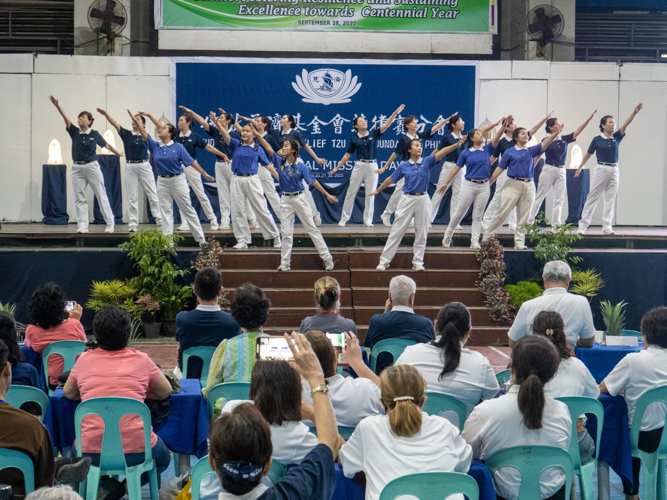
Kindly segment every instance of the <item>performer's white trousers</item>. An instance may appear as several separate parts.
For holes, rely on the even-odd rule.
[[[246,210],[246,206],[248,202],[255,213],[258,220],[260,229],[265,240],[279,238],[279,232],[270,213],[269,213],[261,182],[258,175],[254,175],[246,177],[233,175],[231,186],[231,191],[233,226],[234,235],[238,243],[250,244],[252,240],[247,218]]]
[[[190,166],[186,167],[184,166],[185,175],[187,182],[197,197],[210,223],[217,223],[217,218],[213,210],[209,200],[205,193],[202,181],[202,176],[195,168]]]
[[[396,183],[394,191],[391,196],[383,214],[391,215],[395,212],[398,206],[400,200],[403,193],[402,189],[405,182],[405,178],[402,178]]]
[[[445,234],[445,238],[453,236],[457,226],[465,215],[472,203],[473,207],[473,214],[471,241],[471,246],[477,246],[479,243],[479,239],[481,231],[483,214],[490,195],[490,187],[488,181],[483,184],[479,184],[464,180],[460,192],[455,214],[451,218]]]
[[[439,189],[444,185],[453,167],[456,166],[456,163],[446,161],[443,164],[434,195],[431,202],[432,206],[430,221],[432,223],[437,214],[441,202],[444,195],[439,193]],[[466,169],[463,166],[459,171],[453,180],[451,186],[450,216],[455,213]]]
[[[259,166],[258,171],[258,175],[263,188],[264,194],[278,218],[281,219],[280,209],[281,211],[281,198],[277,193],[271,172],[266,168]]]
[[[595,168],[590,185],[590,191],[586,200],[578,227],[583,230],[587,229],[590,225],[593,214],[600,197],[603,196],[603,205],[602,228],[609,230],[612,228],[612,223],[614,212],[615,201],[619,183],[619,166],[615,167],[597,164]]]
[[[340,222],[346,223],[350,219],[352,212],[356,196],[363,182],[365,189],[365,206],[363,214],[363,220],[364,224],[369,225],[373,223],[374,203],[374,198],[367,195],[376,190],[378,181],[378,175],[374,172],[378,169],[377,162],[374,161],[369,163],[356,161],[351,174],[349,184],[343,206]]]
[[[230,188],[233,175],[230,163],[216,161],[215,166],[216,180],[221,214],[220,227],[225,228],[230,226],[231,218],[231,192]],[[248,202],[246,208],[248,220],[253,221],[257,217]]]
[[[553,187],[553,201],[551,217],[549,220],[552,225],[556,224],[560,225],[566,187],[566,171],[564,167],[560,168],[545,164],[539,177],[538,185],[534,203],[529,220],[532,223],[537,215],[541,205],[551,188]]]
[[[157,194],[163,216],[162,233],[168,235],[173,233],[173,202],[176,202],[183,220],[187,222],[194,238],[198,243],[202,243],[206,240],[197,214],[191,203],[189,187],[184,174],[168,178],[162,177],[158,177],[157,184]]]
[[[86,187],[90,185],[97,200],[107,226],[113,228],[115,221],[105,189],[104,180],[99,163],[96,160],[83,165],[73,164],[71,173],[72,183],[75,199],[75,206],[78,229],[88,231],[89,217],[88,204],[86,194]]]
[[[497,179],[495,183],[496,187],[493,198],[486,209],[483,219],[483,228],[488,228],[492,218],[498,210],[500,203],[500,198],[502,190],[508,178],[506,169],[504,170]],[[509,214],[504,222],[506,224],[512,226],[516,226],[517,222],[517,212],[514,208]]]
[[[310,188],[305,181],[303,179],[302,184],[304,187],[304,193],[309,204],[310,205],[313,216],[314,216],[320,212],[318,211]]]
[[[332,258],[324,239],[320,231],[316,226],[313,219],[313,213],[304,192],[302,194],[291,197],[283,194],[281,198],[281,229],[282,233],[281,256],[281,264],[288,267],[290,266],[293,243],[293,234],[295,215],[297,216],[312,240],[314,245],[320,256],[325,263],[331,262]]]
[[[486,231],[485,229],[484,239],[495,235],[502,226],[505,219],[516,206],[517,212],[517,224],[514,237],[515,245],[525,245],[526,228],[522,225],[528,221],[535,196],[535,186],[533,181],[525,182],[508,178],[501,192],[499,208],[493,216]]]
[[[415,196],[403,193],[396,211],[394,223],[392,224],[390,233],[380,259],[380,264],[388,266],[395,255],[402,239],[408,228],[413,216],[415,221],[415,237],[413,247],[413,265],[423,265],[426,244],[431,211],[431,201],[428,195]]]
[[[162,216],[158,199],[156,183],[150,163],[146,161],[141,163],[126,163],[124,174],[128,201],[128,217],[130,225],[139,225],[139,185],[141,185],[148,200],[152,214],[159,228],[162,223]]]

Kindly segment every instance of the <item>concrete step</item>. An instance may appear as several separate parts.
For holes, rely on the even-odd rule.
[[[399,274],[411,277],[416,283],[418,291],[422,287],[467,288],[474,288],[479,274],[479,270],[439,270],[413,271],[409,269],[397,269],[391,268],[386,271],[380,271],[374,269],[356,269],[351,272],[351,286],[354,290],[358,287],[383,287],[388,288],[391,279]]]
[[[266,295],[271,301],[273,307],[310,307],[312,312],[309,315],[315,314],[316,301],[315,301],[313,287],[309,288],[262,288]],[[340,302],[342,307],[352,307],[352,290],[349,288],[341,288]],[[231,295],[227,297],[231,300]],[[385,292],[385,301],[386,299],[386,290]]]
[[[326,275],[330,276],[336,279],[342,288],[350,288],[350,272],[347,270],[336,270],[329,272],[322,270],[307,270],[284,272],[275,271],[243,269],[244,270],[221,270],[223,285],[227,288],[235,288],[244,283],[249,282],[261,288],[312,288],[315,282],[320,278]]]
[[[479,265],[474,252],[469,251],[465,252],[445,250],[438,251],[434,251],[429,248],[424,257],[424,264],[427,270],[432,269],[451,269],[455,270],[466,269],[478,269]],[[369,268],[374,268],[378,265],[382,249],[369,249],[361,251],[350,250],[349,255],[349,265],[351,270]],[[411,270],[413,255],[411,249],[400,249],[391,262],[391,269],[397,270],[404,269]]]
[[[264,269],[273,271],[277,269],[281,262],[280,250],[268,248],[255,251],[245,251],[229,250],[225,251],[220,257],[220,262],[223,270],[243,270],[247,269],[258,270]],[[291,267],[295,270],[318,270],[324,273],[324,264],[316,251],[304,249],[300,251],[293,251],[291,258]],[[333,251],[332,255],[335,268],[341,270],[347,270],[349,267],[348,252],[337,252]]]
[[[480,306],[485,306],[485,298],[482,292],[475,288],[454,288],[432,287],[418,287],[416,298],[417,303],[421,305],[437,306],[441,306],[449,302],[456,301],[461,302],[469,307]],[[371,306],[377,306],[384,303],[388,296],[388,287],[376,287],[372,288],[360,287],[355,287],[353,291],[354,303],[356,307]]]

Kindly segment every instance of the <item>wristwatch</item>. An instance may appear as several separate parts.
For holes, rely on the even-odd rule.
[[[330,392],[329,391],[327,384],[326,383],[317,386],[311,389],[311,396],[318,392],[326,393]]]

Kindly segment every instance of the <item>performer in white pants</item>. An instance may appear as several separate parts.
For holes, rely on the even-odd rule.
[[[443,195],[440,191],[453,168],[458,160],[459,156],[463,149],[463,145],[446,155],[441,165],[441,169],[435,193],[431,201],[432,207],[430,221],[432,223],[437,215]],[[449,130],[441,140],[438,149],[461,143],[462,134],[465,126],[464,120],[457,114],[450,118],[447,127]],[[452,193],[450,203],[450,218],[455,213],[465,173],[465,169],[461,169],[452,183]],[[458,225],[455,229],[462,229]]]
[[[643,104],[639,103],[617,132],[615,120],[610,114],[601,118],[600,125],[601,135],[595,137],[591,143],[575,175],[577,178],[588,160],[595,153],[598,162],[592,177],[590,185],[590,191],[586,200],[578,226],[578,234],[584,234],[590,225],[594,210],[601,195],[603,195],[603,207],[602,228],[604,234],[615,234],[612,227],[615,201],[619,180],[618,159],[620,142],[624,137],[628,126],[643,108]]]
[[[460,155],[456,165],[452,170],[441,190],[444,194],[460,169],[466,167],[466,173],[456,210],[451,218],[443,239],[443,247],[450,247],[455,229],[467,212],[471,204],[473,205],[473,218],[471,236],[471,248],[480,249],[479,239],[482,226],[482,217],[490,194],[489,181],[491,174],[491,165],[490,160],[499,141],[512,117],[511,116],[504,120],[502,125],[491,142],[484,146],[484,136],[482,130],[474,129],[467,133],[467,148]]]
[[[484,234],[484,240],[493,236],[502,226],[504,220],[513,208],[517,207],[517,227],[515,231],[515,249],[526,249],[525,242],[526,229],[524,225],[528,220],[534,199],[535,193],[535,186],[533,182],[535,158],[539,157],[542,153],[560,133],[563,125],[555,131],[540,144],[527,148],[528,134],[525,128],[516,128],[513,133],[513,140],[515,145],[504,153],[499,165],[491,177],[490,184],[494,183],[503,170],[507,170],[508,179],[502,191],[499,208],[492,218],[489,225]]]
[[[573,133],[561,136],[552,142],[545,151],[545,164],[539,177],[537,189],[529,223],[534,222],[541,205],[551,188],[553,188],[553,202],[550,222],[552,226],[561,224],[561,215],[565,197],[566,185],[566,173],[565,166],[568,144],[574,142],[598,111],[596,109],[589,118],[577,129]],[[546,133],[551,134],[555,128],[561,126],[557,118],[549,118],[546,122]]]
[[[389,266],[412,219],[415,221],[415,237],[413,247],[413,270],[424,271],[424,257],[431,210],[431,203],[428,194],[428,188],[430,177],[430,172],[444,156],[459,147],[459,143],[443,148],[427,158],[421,158],[422,146],[418,138],[408,142],[406,148],[410,155],[410,159],[401,163],[397,169],[376,190],[367,196],[373,197],[393,183],[405,177],[405,182],[403,186],[403,194],[396,212],[396,217],[390,233],[380,258],[377,270],[386,270]]]
[[[205,237],[197,214],[190,202],[190,192],[184,174],[182,165],[191,166],[196,169],[208,180],[213,180],[187,152],[182,144],[173,142],[177,133],[175,127],[171,124],[162,124],[156,129],[161,143],[154,141],[147,133],[141,120],[137,118],[128,110],[134,124],[146,143],[152,157],[158,177],[157,184],[157,193],[163,216],[162,232],[166,235],[173,234],[173,203],[176,202],[182,216],[189,224],[194,239],[201,245],[205,245]]]
[[[281,250],[281,263],[277,271],[290,271],[293,240],[294,219],[296,214],[307,231],[324,263],[326,272],[334,269],[333,260],[320,231],[315,225],[311,208],[304,196],[303,184],[312,185],[322,193],[330,203],[337,202],[337,198],[326,192],[319,182],[315,180],[309,168],[298,158],[299,146],[297,141],[293,139],[285,140],[281,150],[275,152],[267,140],[255,131],[256,136],[262,146],[268,154],[279,173],[278,177],[282,193],[281,228],[283,236]]]
[[[379,128],[369,131],[366,119],[362,116],[357,116],[352,123],[358,132],[350,138],[350,144],[346,153],[329,175],[335,174],[349,159],[352,153],[356,151],[357,159],[351,174],[347,191],[343,205],[339,226],[343,228],[351,216],[356,196],[363,182],[367,195],[376,189],[378,180],[377,167],[377,140],[393,122],[396,117],[404,108],[403,103],[397,110],[392,113],[384,124]],[[363,217],[363,224],[367,227],[373,227],[374,198],[366,196]]]
[[[132,121],[132,131],[124,128],[103,109],[97,108],[98,112],[107,118],[108,122],[116,129],[123,143],[126,156],[126,162],[124,174],[128,204],[129,232],[138,232],[139,216],[139,185],[141,184],[148,200],[152,213],[157,225],[161,230],[162,216],[157,195],[156,183],[151,165],[148,160],[148,150],[145,142]],[[145,118],[137,114],[137,118],[141,120],[145,129]]]
[[[90,185],[98,202],[106,224],[105,233],[114,233],[115,219],[105,189],[104,180],[99,163],[97,162],[96,145],[106,148],[117,156],[125,156],[107,143],[99,133],[91,128],[94,119],[89,111],[82,111],[78,116],[78,127],[73,125],[59,104],[58,100],[50,95],[50,99],[65,121],[67,131],[72,140],[72,184],[75,197],[75,203],[78,233],[87,233],[89,222],[88,204],[86,194],[86,187]]]

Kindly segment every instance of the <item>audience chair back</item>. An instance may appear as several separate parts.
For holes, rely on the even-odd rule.
[[[284,477],[286,473],[284,465],[279,462],[273,459],[269,472],[267,476],[274,486],[282,477]]]
[[[20,470],[23,474],[25,491],[26,495],[34,491],[34,487],[35,483],[34,478],[34,465],[30,457],[18,451],[0,448],[0,470],[11,468]]]
[[[213,416],[215,404],[218,399],[223,398],[228,401],[233,400],[248,400],[250,397],[250,382],[228,382],[215,385],[207,394],[207,402],[209,421]]]
[[[621,336],[632,336],[637,337],[641,342],[643,338],[643,337],[642,333],[638,331],[632,330],[624,330],[621,332]]]
[[[191,472],[191,494],[192,500],[200,500],[200,489],[203,478],[209,474],[215,474],[215,472],[211,469],[208,455],[197,461]]]
[[[202,387],[206,387],[206,384],[209,372],[211,359],[218,346],[197,346],[186,349],[183,353],[183,378],[187,378],[188,370],[188,362],[191,357],[199,357],[202,361],[202,367],[201,374],[199,378]]]
[[[468,500],[479,500],[479,490],[476,482],[470,475],[454,472],[434,472],[406,475],[393,480],[384,487],[380,495],[380,500],[392,500],[405,496],[415,497],[419,500],[442,500],[456,494],[464,494]]]
[[[518,470],[521,476],[521,482],[518,500],[533,500],[541,498],[540,493],[540,480],[542,472],[546,469],[552,467],[560,467],[566,474],[565,493],[565,500],[570,500],[573,475],[573,463],[569,452],[554,447],[526,446],[505,449],[495,453],[490,457],[485,462],[493,476],[498,469],[505,467],[511,467]],[[576,434],[572,437],[576,442]]]
[[[379,342],[372,348],[370,362],[370,367],[373,372],[376,372],[376,366],[378,355],[385,352],[391,354],[393,357],[392,366],[407,347],[416,344],[416,341],[401,339],[387,339]]]
[[[24,403],[31,402],[38,404],[41,409],[41,414],[38,418],[42,423],[46,412],[46,411],[50,401],[49,397],[41,390],[36,387],[12,385],[6,395],[7,403],[16,408],[20,408]]]
[[[458,425],[459,431],[462,431],[467,417],[467,408],[465,404],[457,399],[451,396],[439,393],[431,392],[426,392],[427,399],[423,406],[423,411],[430,415],[440,416],[444,411],[452,411],[456,413],[458,417]]]
[[[511,371],[508,369],[502,371],[497,373],[496,376],[497,382],[500,384],[506,384],[512,380],[511,377]]]
[[[46,386],[49,396],[52,396],[53,391],[49,389],[49,378],[48,361],[50,356],[56,354],[62,356],[64,363],[63,372],[70,371],[73,367],[77,357],[85,351],[86,342],[82,341],[60,341],[49,344],[42,353],[42,359],[44,367],[44,373],[46,381]]]
[[[88,415],[96,415],[103,419],[104,425],[104,432],[99,466],[91,465],[86,482],[81,484],[80,493],[86,500],[96,500],[101,475],[115,476],[122,475],[126,476],[129,500],[141,500],[141,474],[147,472],[149,476],[149,481],[151,500],[158,500],[158,478],[156,465],[152,457],[151,440],[151,417],[149,409],[143,402],[131,398],[115,397],[102,397],[86,400],[79,404],[75,412],[75,427],[77,443],[77,456],[82,456],[81,426],[83,418]],[[143,420],[145,457],[144,463],[134,466],[127,466],[124,455],[120,430],[120,420],[127,415],[136,415]]]

